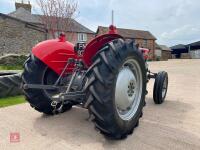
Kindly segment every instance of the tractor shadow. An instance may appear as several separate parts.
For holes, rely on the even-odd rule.
[[[173,101],[167,100],[164,104],[160,105],[154,105],[152,98],[147,98],[147,103],[144,109],[144,113],[143,117],[140,121],[140,126],[134,130],[133,135],[128,136],[128,138],[124,140],[115,140],[106,138],[95,130],[94,126],[92,122],[87,120],[89,115],[87,110],[82,108],[74,107],[69,111],[62,114],[53,116],[41,115],[36,118],[34,125],[34,129],[42,136],[48,139],[52,139],[56,142],[61,140],[65,141],[71,145],[75,145],[79,147],[86,146],[96,146],[95,143],[106,149],[111,148],[116,148],[119,146],[123,148],[128,143],[134,144],[138,145],[143,143],[143,140],[139,140],[143,137],[148,144],[148,139],[145,139],[145,136],[149,136],[156,137],[159,131],[153,132],[149,132],[155,129],[155,124],[150,125],[152,122],[161,124],[165,124],[166,127],[170,124],[180,124],[184,119],[187,112],[194,108],[190,105],[179,101]],[[171,128],[169,127],[165,130],[169,130],[170,132]],[[159,126],[161,125],[156,125]]]
[[[35,119],[34,128],[40,135],[45,136],[45,138],[58,139],[64,140],[73,144],[78,145],[95,142],[95,141],[99,141],[104,140],[103,136],[96,131],[92,122],[88,120],[89,115],[87,110],[85,109],[80,108],[76,107],[73,107],[70,111],[57,115],[54,116],[42,115]]]
[[[158,105],[154,104],[154,102],[152,98],[147,97],[146,100],[146,106],[144,109],[144,119],[145,119],[156,122],[167,124],[181,124],[189,112],[195,108],[190,104],[186,103],[184,103],[182,99],[171,100],[167,98],[163,104]]]

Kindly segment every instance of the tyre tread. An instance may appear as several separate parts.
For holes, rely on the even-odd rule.
[[[111,137],[115,139],[121,139],[127,137],[127,135],[133,133],[134,128],[138,127],[139,122],[139,118],[143,117],[142,116],[142,108],[137,120],[132,128],[127,131],[121,131],[115,123],[113,123],[112,119],[110,119],[114,114],[110,112],[109,114],[109,110],[111,104],[112,105],[110,101],[109,100],[109,96],[111,93],[112,88],[108,85],[109,86],[105,86],[106,83],[112,83],[107,81],[107,76],[98,68],[107,68],[108,73],[111,79],[112,77],[113,79],[115,72],[116,74],[115,68],[113,63],[120,61],[123,57],[124,53],[130,53],[133,48],[133,43],[128,42],[124,42],[123,40],[118,39],[109,43],[95,56],[94,61],[99,59],[100,58],[101,58],[99,63],[92,66],[93,69],[89,69],[91,70],[86,75],[89,80],[87,84],[85,89],[87,93],[91,93],[86,96],[86,100],[84,104],[85,107],[89,109],[89,113],[90,113],[95,116],[94,117],[95,127],[101,131],[101,133],[109,137]],[[97,86],[102,86],[102,88],[106,88],[107,90],[105,93],[97,94],[99,90]],[[137,53],[139,57],[143,57]],[[124,51],[120,50],[123,48]],[[144,105],[140,106],[143,107]]]

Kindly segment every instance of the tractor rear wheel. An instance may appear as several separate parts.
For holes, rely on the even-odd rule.
[[[121,39],[116,39],[104,46],[99,52],[93,59],[93,64],[88,70],[86,74],[88,79],[85,86],[86,94],[86,100],[84,105],[94,117],[95,127],[100,130],[100,132],[109,137],[116,139],[120,139],[124,138],[129,134],[133,132],[134,128],[138,126],[140,117],[142,117],[142,110],[145,104],[146,79],[146,75],[145,62],[141,53],[135,46],[132,41],[125,41]]]
[[[34,89],[24,89],[23,91],[25,95],[26,99],[30,104],[30,105],[38,111],[47,114],[51,115],[55,114],[62,113],[70,109],[71,109],[73,104],[70,101],[68,104],[62,105],[61,103],[56,106],[56,109],[51,106],[52,99],[51,98],[57,94],[58,94],[62,91],[58,90],[52,90]],[[58,77],[58,75],[53,71],[49,68],[42,62],[38,59],[32,55],[32,56],[28,58],[24,65],[24,71],[22,75],[22,80],[23,84],[36,84],[49,85],[53,85],[57,79]]]

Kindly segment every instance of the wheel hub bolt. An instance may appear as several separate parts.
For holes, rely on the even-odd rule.
[[[127,92],[129,97],[133,96],[135,87],[133,81],[130,81],[128,87],[128,91]]]

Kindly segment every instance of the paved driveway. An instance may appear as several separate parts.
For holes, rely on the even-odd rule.
[[[8,149],[21,150],[42,150],[46,149],[51,150],[70,149],[106,149],[149,150],[163,149],[170,150],[178,149],[182,150],[186,149],[191,150],[193,149],[200,150],[200,60],[172,60],[167,62],[153,62],[149,64],[152,71],[166,70],[169,74],[169,89],[166,101],[162,106],[154,105],[152,98],[152,91],[153,81],[151,81],[148,87],[149,91],[147,98],[147,104],[144,110],[144,115],[140,122],[140,126],[134,131],[133,135],[129,136],[127,139],[119,141],[114,141],[106,139],[95,131],[92,123],[87,121],[88,114],[86,110],[79,108],[74,108],[70,111],[63,114],[51,117],[46,116],[39,113],[30,108],[28,104],[24,104],[0,109],[0,150]],[[18,132],[20,135],[20,142],[14,143],[10,143],[10,132]]]

